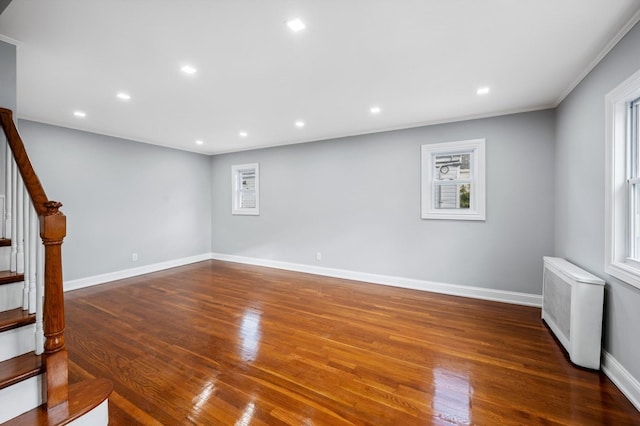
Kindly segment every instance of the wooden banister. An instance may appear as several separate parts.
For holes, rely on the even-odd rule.
[[[23,142],[19,135],[13,119],[13,114],[11,110],[4,108],[0,108],[0,121],[9,145],[12,151],[20,173],[33,203],[38,216],[42,216],[46,214],[47,210],[45,204],[49,201],[43,188],[34,170],[26,152]]]
[[[68,403],[68,357],[65,347],[64,329],[65,328],[61,246],[66,235],[66,218],[59,208],[63,205],[58,202],[49,200],[32,166],[13,120],[12,111],[4,108],[0,108],[0,121],[9,146],[12,152],[19,172],[32,201],[40,222],[40,234],[45,250],[44,287],[44,331],[45,341],[44,346],[45,352],[44,362],[47,380],[47,407],[52,407]]]

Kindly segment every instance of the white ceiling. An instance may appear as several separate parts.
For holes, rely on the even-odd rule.
[[[211,154],[310,141],[555,106],[639,16],[640,0],[181,0],[14,0],[0,17],[0,35],[18,41],[18,117],[180,149]],[[298,16],[308,27],[295,34],[284,23]],[[179,70],[186,63],[199,69],[190,77]],[[126,102],[115,98],[118,91],[126,91],[133,98]],[[478,97],[477,88],[490,85],[490,94]],[[72,115],[76,109],[87,113],[83,120]],[[375,116],[368,111],[376,104],[382,111]],[[298,129],[293,122],[303,120],[306,126]],[[245,139],[239,136],[240,130],[249,133]]]

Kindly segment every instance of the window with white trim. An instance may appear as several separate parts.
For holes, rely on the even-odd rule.
[[[628,150],[630,159],[629,164],[628,192],[629,206],[629,250],[628,257],[636,262],[640,262],[640,163],[639,158],[640,154],[639,150],[638,125],[640,99],[637,99],[629,104],[629,137]]]
[[[640,82],[640,70],[606,96],[606,139],[605,232],[605,272],[610,274],[640,289]]]
[[[485,220],[485,139],[480,139],[422,145],[422,219],[429,219]]]
[[[250,163],[252,164],[232,165],[232,214],[237,215],[259,215],[259,167],[258,163]]]

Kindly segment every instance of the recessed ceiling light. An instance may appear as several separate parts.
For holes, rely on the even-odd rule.
[[[305,126],[305,122],[300,120],[298,121],[296,121],[295,124],[296,127],[301,128]]]
[[[488,94],[490,90],[490,88],[488,87],[482,87],[477,90],[477,94],[480,95]]]
[[[123,92],[119,92],[117,95],[117,98],[127,101],[131,99],[131,96],[127,93]]]
[[[201,140],[197,140],[194,142],[198,145],[202,145],[205,143]]]
[[[181,69],[184,73],[191,75],[196,73],[197,71],[197,69],[192,66],[188,65],[184,65]]]
[[[86,117],[86,113],[82,111],[74,111],[73,115],[80,118],[84,118]]]
[[[239,134],[240,137],[247,137],[248,135],[248,133],[244,131],[240,131]]]
[[[297,18],[287,21],[287,26],[294,32],[298,32],[305,29],[307,27],[306,26],[302,20],[298,18]]]
[[[370,112],[373,114],[379,114],[381,112],[381,108],[377,106],[374,106],[370,108]]]

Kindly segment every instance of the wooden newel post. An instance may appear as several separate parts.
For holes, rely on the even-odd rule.
[[[65,347],[65,339],[64,334],[65,326],[61,247],[66,233],[66,217],[58,210],[63,204],[53,201],[49,201],[44,204],[47,212],[40,216],[40,234],[44,245],[45,255],[44,282],[44,306],[43,311],[44,321],[44,332],[45,366],[47,382],[47,405],[49,408],[68,402],[68,356]]]

